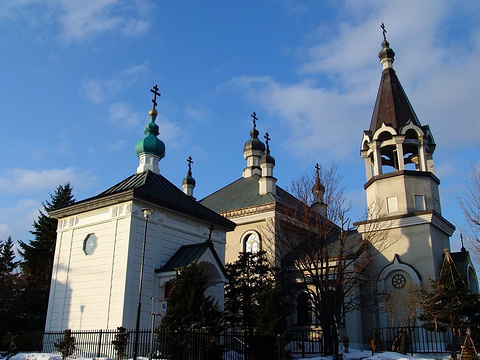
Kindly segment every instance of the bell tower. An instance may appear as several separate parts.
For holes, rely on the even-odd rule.
[[[368,220],[357,223],[357,230],[365,236],[382,230],[389,245],[377,250],[380,254],[376,259],[373,271],[378,275],[377,292],[385,293],[400,286],[427,284],[430,278],[437,279],[442,262],[444,249],[450,249],[449,238],[455,230],[454,226],[442,217],[439,189],[440,181],[434,171],[433,155],[436,145],[429,126],[421,124],[393,68],[395,54],[385,36],[386,31],[382,23],[384,40],[378,56],[383,68],[373,113],[369,128],[364,132],[361,144],[361,155],[365,162],[366,176],[365,188],[368,208]]]

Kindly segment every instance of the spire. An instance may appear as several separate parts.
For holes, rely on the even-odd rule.
[[[389,46],[390,45],[386,39],[386,33],[385,26],[382,22],[384,40],[382,43],[382,48],[378,55],[383,68],[382,76],[373,113],[369,130],[373,133],[377,130],[384,124],[391,126],[396,130],[404,126],[410,121],[417,126],[422,127],[409,100],[393,68],[395,53]]]
[[[156,100],[159,95],[157,84],[150,90],[154,95],[152,101],[152,108],[149,112],[150,118],[150,122],[145,127],[144,133],[146,137],[138,141],[135,146],[135,150],[139,159],[140,164],[137,168],[137,173],[141,173],[150,170],[158,174],[160,173],[158,162],[165,156],[165,145],[161,140],[156,137],[159,135],[159,127],[155,122],[158,113],[156,109],[157,104]]]
[[[460,233],[461,245],[462,245],[461,250],[461,252],[466,252],[466,248],[464,247],[463,234],[464,233]]]
[[[324,185],[321,183],[320,178],[320,167],[318,163],[316,163],[315,168],[316,174],[315,183],[313,187],[312,186],[313,200],[312,207],[315,207],[316,209],[321,215],[326,216],[327,204],[324,203],[324,199],[325,189]]]
[[[266,150],[265,154],[261,158],[260,164],[261,170],[261,177],[259,180],[259,194],[264,195],[268,193],[276,194],[276,179],[273,175],[273,170],[275,166],[275,160],[270,154],[269,141],[271,140],[267,131],[264,137],[266,140]]]
[[[193,191],[195,187],[196,183],[195,179],[192,176],[191,165],[193,162],[191,155],[187,160],[188,164],[188,169],[186,177],[183,179],[182,186],[183,189],[185,194],[189,196],[193,197]]]
[[[251,138],[245,143],[243,151],[243,155],[247,162],[247,167],[243,170],[243,178],[250,177],[254,174],[261,175],[260,161],[262,156],[264,155],[265,147],[261,140],[258,139],[259,132],[256,128],[256,123],[258,119],[254,111],[251,116],[253,119],[253,128],[250,132]]]

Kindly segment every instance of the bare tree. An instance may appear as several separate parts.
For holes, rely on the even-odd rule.
[[[465,232],[468,240],[469,240],[473,247],[478,260],[480,260],[480,243],[479,239],[480,231],[480,162],[473,164],[471,169],[465,182],[462,186],[461,194],[457,197],[461,208],[467,221],[468,227]]]
[[[278,208],[276,221],[271,223],[266,232],[266,238],[275,243],[276,257],[281,260],[282,267],[287,267],[299,290],[305,292],[312,306],[312,310],[325,333],[326,343],[334,344],[333,351],[337,351],[337,338],[334,334],[335,325],[343,321],[346,313],[362,307],[370,280],[369,268],[375,256],[387,246],[387,231],[378,231],[374,222],[366,222],[366,226],[372,226],[371,230],[365,232],[361,235],[351,228],[351,220],[346,216],[351,206],[345,199],[340,177],[335,166],[325,169],[317,165],[317,172],[311,176],[306,175],[293,182],[290,191],[298,200],[284,201]]]

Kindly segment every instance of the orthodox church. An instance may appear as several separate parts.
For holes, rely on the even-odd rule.
[[[197,202],[193,196],[194,181],[190,165],[181,190],[161,175],[159,164],[165,153],[165,145],[158,137],[156,98],[158,89],[154,87],[150,120],[145,129],[145,137],[137,142],[135,149],[140,161],[136,173],[94,197],[54,211],[50,215],[58,219],[57,239],[46,326],[47,331],[70,329],[111,329],[120,326],[134,328],[137,300],[140,296],[143,309],[149,309],[151,297],[165,299],[168,295],[170,281],[176,274],[176,269],[196,260],[210,277],[209,291],[223,306],[225,277],[224,265],[237,260],[239,252],[264,250],[280,265],[276,241],[266,241],[266,229],[280,217],[279,208],[300,202],[294,196],[276,184],[274,174],[275,160],[271,153],[268,133],[264,136],[265,144],[259,137],[256,114],[252,113],[253,127],[243,149],[246,165],[240,178]],[[355,236],[370,236],[373,228],[385,232],[392,246],[375,249],[378,253],[370,270],[377,278],[373,292],[397,294],[397,306],[412,286],[426,285],[430,279],[437,279],[445,251],[450,251],[449,239],[456,228],[442,216],[439,188],[440,181],[434,171],[433,155],[436,145],[429,126],[421,124],[393,68],[395,54],[385,37],[379,55],[383,69],[370,126],[363,134],[360,153],[365,162],[366,182],[364,186],[369,210],[368,219],[355,224]],[[351,347],[363,348],[370,328],[391,325],[385,306],[380,303],[376,312],[354,312],[345,319],[344,329],[358,329],[349,333]],[[472,290],[479,291],[476,276],[467,251],[451,254]],[[326,215],[328,206],[323,199],[326,190],[318,179],[312,190],[315,208],[322,216]],[[290,320],[291,327],[315,328],[315,319],[311,317],[306,322],[299,305]],[[151,318],[146,311],[141,316],[142,327],[147,327]],[[143,276],[143,292],[139,283]]]

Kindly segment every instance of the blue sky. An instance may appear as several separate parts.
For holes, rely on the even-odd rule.
[[[0,5],[0,102],[1,114],[0,149],[0,238],[28,239],[42,201],[60,184],[70,181],[78,200],[93,196],[135,172],[138,162],[134,149],[135,142],[142,137],[151,104],[150,88],[157,83],[162,95],[158,101],[160,137],[166,143],[166,156],[160,163],[161,173],[180,187],[187,170],[187,156],[194,157],[193,174],[197,182],[194,195],[200,199],[240,177],[245,164],[242,151],[252,125],[250,114],[255,111],[259,119],[258,128],[261,133],[270,132],[271,150],[277,164],[274,173],[280,186],[287,188],[293,179],[313,170],[316,162],[326,165],[337,164],[354,207],[353,220],[358,220],[365,207],[364,162],[359,153],[363,130],[368,128],[381,75],[381,66],[377,57],[383,39],[380,24],[385,21],[389,43],[396,53],[394,67],[422,124],[430,126],[437,144],[434,156],[437,177],[441,179],[441,197],[444,216],[459,228],[464,223],[455,198],[473,161],[479,160],[480,108],[480,4],[477,0],[383,1],[322,1],[264,0],[250,1],[48,0],[1,0]],[[453,236],[453,251],[458,249],[459,230]]]

